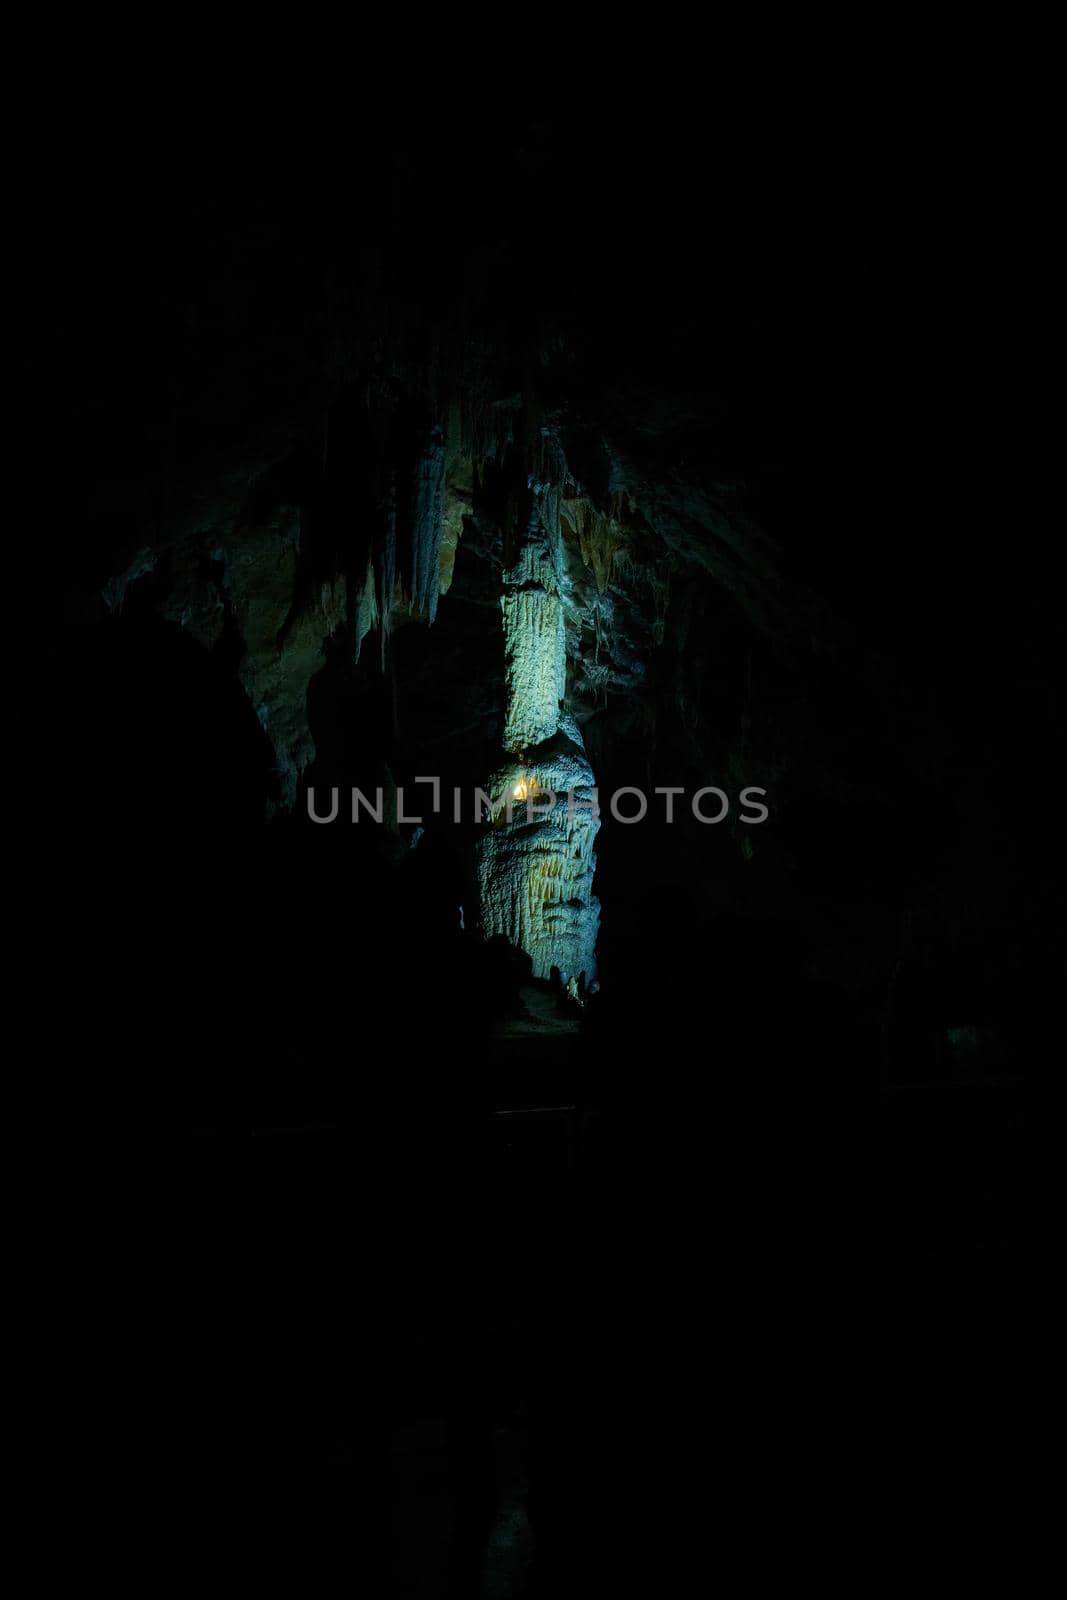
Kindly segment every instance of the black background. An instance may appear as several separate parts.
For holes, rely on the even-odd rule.
[[[141,107],[69,147],[55,201],[44,435],[52,442],[37,527],[47,618],[45,963],[52,980],[44,1169],[55,1208],[61,1314],[51,1326],[49,1357],[82,1538],[137,1574],[206,1563],[222,1534],[238,1572],[291,1559],[307,1593],[329,1592],[318,1564],[377,1594],[389,1429],[409,1417],[443,1413],[477,1484],[483,1431],[514,1406],[533,1416],[543,1545],[560,1562],[542,1592],[613,1593],[622,1573],[641,1570],[651,1593],[747,1552],[756,1569],[877,1571],[914,1541],[977,1549],[1009,1525],[1027,1418],[1035,1205],[1026,1080],[1047,1039],[1056,976],[1045,769],[1054,752],[1052,595],[1029,510],[1013,373],[1025,309],[1006,302],[997,243],[1018,222],[1019,196],[980,123],[961,139],[851,138],[841,118],[773,126],[761,101],[718,121],[690,101],[621,121],[572,102],[517,113],[501,91],[386,119],[372,106],[315,140],[187,122],[178,137]],[[620,1000],[559,1073],[560,1091],[600,1108],[576,1169],[552,1145],[494,1144],[491,1010],[407,896],[338,833],[262,828],[268,755],[223,648],[210,658],[136,614],[103,628],[86,608],[127,545],[132,511],[100,490],[114,479],[154,482],[190,303],[209,308],[191,359],[222,364],[235,305],[265,340],[326,341],[336,286],[364,272],[370,254],[411,313],[443,326],[473,273],[516,344],[551,316],[598,380],[692,394],[792,579],[819,595],[838,656],[806,685],[812,739],[863,784],[862,802],[791,795],[791,845],[806,890],[865,940],[870,906],[948,878],[981,910],[996,994],[986,1007],[1012,1047],[983,1080],[946,1089],[926,1063],[885,1068],[838,994],[797,980],[796,929],[680,899],[667,830],[604,831],[600,852],[607,948]],[[247,417],[271,413],[268,355],[248,376]],[[934,976],[981,1013],[978,968]],[[623,751],[612,776],[635,782]]]

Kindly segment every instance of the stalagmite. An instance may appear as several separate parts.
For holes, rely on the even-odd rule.
[[[591,891],[595,867],[594,842],[599,824],[593,775],[583,752],[564,733],[552,741],[553,748],[525,767],[506,766],[494,775],[489,791],[497,798],[494,817],[480,845],[479,871],[482,925],[485,938],[500,934],[532,956],[534,976],[548,980],[554,967],[563,976],[575,975],[590,983],[596,975],[595,947],[599,924],[599,903]],[[510,822],[505,801],[512,800]]]

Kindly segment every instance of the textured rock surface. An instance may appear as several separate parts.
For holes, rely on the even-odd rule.
[[[49,1275],[60,1284],[46,1428],[93,1549],[114,1523],[82,1492],[87,1439],[96,1479],[200,1573],[219,1564],[186,1511],[190,1483],[237,1511],[242,1571],[293,1546],[293,1593],[318,1593],[378,1549],[385,1473],[368,1460],[368,1373],[373,1432],[434,1428],[418,1472],[389,1472],[407,1564],[392,1587],[408,1595],[477,1594],[502,1424],[528,1476],[534,1571],[506,1574],[515,1593],[691,1595],[717,1561],[707,1473],[688,1471],[696,1439],[738,1470],[717,1516],[751,1552],[774,1526],[789,1564],[819,1541],[835,1484],[805,1469],[804,1445],[873,1398],[874,1475],[836,1452],[895,1542],[903,1506],[935,1505],[955,1560],[982,1503],[1019,1553],[999,1488],[1030,1449],[1013,1426],[1034,1342],[1029,1287],[1041,1283],[1029,1094],[1003,1077],[1049,1057],[1062,917],[1046,862],[1056,832],[1023,768],[1056,728],[1059,625],[1025,488],[1049,453],[997,351],[1035,345],[990,240],[1027,261],[1018,183],[995,118],[986,161],[979,116],[944,116],[943,73],[931,77],[951,149],[914,138],[928,193],[890,170],[903,141],[892,116],[870,147],[814,95],[779,133],[769,84],[711,130],[715,62],[686,95],[667,57],[627,74],[599,48],[600,100],[546,37],[535,93],[430,65],[447,101],[429,128],[409,40],[381,115],[355,72],[334,135],[297,148],[289,83],[243,65],[262,103],[245,114],[226,85],[183,81],[177,116],[153,93],[127,109],[83,66],[90,105],[36,182],[58,246],[43,250],[44,304],[25,313],[43,404],[23,407],[42,456],[28,546],[42,565],[49,769],[32,766],[33,961],[46,1062],[34,1134]],[[623,827],[606,802],[621,787],[768,785],[766,827],[700,827],[689,810]],[[872,1070],[882,1072],[892,1141],[866,1206]],[[569,1013],[527,970],[592,972],[604,993]],[[857,1264],[874,1266],[884,1338],[852,1340]],[[728,1382],[709,1384],[705,1304],[710,1239]],[[535,800],[476,825],[468,798],[492,776]],[[547,788],[589,790],[596,775],[605,814],[536,813]],[[769,170],[739,209],[729,178],[761,139]],[[384,823],[350,821],[351,787],[384,795]],[[342,795],[336,826],[308,820],[310,789]],[[175,131],[174,167],[154,159],[154,119]],[[231,107],[241,135],[228,162],[216,114]],[[825,124],[823,149],[801,152],[797,127]],[[938,232],[960,241],[953,261],[937,262]],[[443,815],[418,778],[440,774]],[[929,1483],[915,1464],[932,1422]]]
[[[504,574],[505,696],[504,750],[521,756],[520,762],[495,773],[489,792],[504,799],[480,848],[478,865],[481,921],[486,938],[502,934],[531,957],[534,975],[545,980],[553,974],[593,981],[596,975],[595,949],[600,906],[593,894],[594,842],[600,819],[594,810],[594,780],[576,721],[566,708],[567,668],[565,597],[570,587],[565,568],[557,484],[537,484],[526,535],[515,564]],[[561,451],[553,440],[552,459],[561,475],[566,469]]]
[[[346,613],[346,588],[343,576],[325,581],[298,603],[294,603],[295,577],[299,551],[299,526],[293,514],[280,516],[274,524],[224,546],[225,584],[244,645],[239,678],[274,749],[281,804],[288,808],[295,803],[299,779],[315,754],[307,718],[307,693],[312,678],[321,667],[324,642],[343,624]]]
[[[515,564],[504,576],[505,591],[502,600],[505,646],[505,688],[507,699],[503,740],[505,749],[511,752],[530,750],[553,737],[558,727],[566,688],[566,648],[562,580],[561,546],[558,525],[552,526],[539,497],[534,503],[525,540]]]
[[[583,753],[563,734],[553,748],[526,763],[502,768],[493,778],[490,792],[501,799],[479,852],[479,879],[482,925],[486,937],[501,935],[531,956],[534,976],[548,980],[555,969],[564,980],[572,975],[590,982],[597,976],[595,950],[600,914],[599,902],[593,893],[594,843],[600,824],[596,809],[593,774]]]
[[[932,727],[898,706],[891,668],[922,550],[895,564],[894,590],[849,591],[857,529],[828,532],[826,509],[836,498],[836,446],[819,424],[803,437],[814,369],[782,334],[781,299],[759,290],[738,300],[724,251],[708,257],[703,222],[685,250],[664,251],[661,231],[631,242],[617,276],[591,250],[560,248],[558,228],[530,228],[531,194],[512,169],[500,189],[516,206],[501,234],[467,216],[457,234],[453,189],[432,190],[417,160],[383,173],[383,190],[354,211],[293,196],[293,215],[269,193],[261,230],[235,189],[214,224],[176,247],[170,210],[154,256],[137,255],[136,315],[127,315],[131,284],[110,286],[96,359],[78,371],[114,374],[106,407],[79,393],[79,463],[70,478],[85,489],[64,556],[76,623],[103,635],[91,645],[132,661],[171,649],[157,629],[179,634],[172,672],[184,684],[192,650],[214,701],[241,725],[204,750],[159,713],[168,772],[185,762],[210,776],[225,738],[248,752],[248,783],[276,838],[301,825],[309,785],[404,788],[411,814],[416,778],[433,771],[469,796],[492,772],[527,767],[549,784],[565,710],[575,724],[568,740],[607,794],[626,784],[767,785],[773,822],[761,831],[616,828],[608,811],[597,839],[601,975],[617,983],[611,940],[647,941],[652,927],[685,952],[701,946],[664,908],[671,897],[781,912],[800,877],[819,900],[830,876],[850,882],[872,839],[894,838],[886,816],[941,759]],[[485,927],[529,937],[525,849],[498,829],[487,846],[471,823],[446,833],[462,882],[448,886],[448,914],[462,901],[470,930],[482,901]],[[566,939],[584,971],[594,944],[592,892],[583,855]],[[903,726],[911,739],[892,804],[884,799],[884,734]],[[391,864],[403,823],[347,838],[352,852]],[[885,873],[890,901],[927,845],[925,827]],[[563,135],[539,170],[543,195],[570,169]],[[836,973],[852,963],[855,944],[825,933]],[[490,854],[510,887],[505,896],[482,883]],[[114,346],[119,312],[130,325],[128,347]],[[449,237],[457,249],[427,252],[427,239]],[[854,816],[848,846],[839,837],[841,815]],[[870,987],[881,956],[854,980]],[[688,300],[697,324],[674,314]]]

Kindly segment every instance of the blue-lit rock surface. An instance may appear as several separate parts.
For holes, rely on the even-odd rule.
[[[565,569],[559,495],[549,483],[530,483],[535,497],[517,561],[504,574],[503,610],[506,704],[503,744],[512,760],[493,775],[489,788],[495,802],[492,821],[478,853],[481,926],[486,939],[501,935],[531,956],[534,976],[547,980],[554,973],[593,982],[600,907],[592,889],[595,866],[594,842],[600,821],[595,806],[595,783],[577,723],[567,709],[567,606],[569,582]],[[558,449],[552,461],[560,475],[566,469]]]
[[[595,950],[601,906],[592,891],[595,866],[594,843],[600,823],[595,807],[594,778],[584,753],[563,734],[544,755],[524,765],[506,767],[494,775],[489,792],[500,797],[479,852],[479,876],[483,933],[488,937],[502,935],[531,956],[534,976],[547,980],[555,967],[563,977],[575,976],[589,984],[596,976]]]

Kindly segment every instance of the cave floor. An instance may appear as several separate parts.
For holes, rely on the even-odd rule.
[[[534,984],[501,1048],[493,1114],[485,1123],[482,1176],[470,1192],[471,1211],[455,1205],[442,1226],[424,1196],[437,1194],[438,1169],[415,1169],[381,1209],[353,1215],[353,1175],[366,1148],[349,1130],[289,1128],[203,1138],[191,1191],[195,1225],[188,1245],[197,1321],[230,1304],[251,1339],[236,1361],[250,1395],[250,1434],[268,1494],[317,1473],[325,1482],[322,1537],[351,1540],[364,1504],[389,1517],[393,1593],[429,1600],[449,1594],[450,1563],[461,1562],[462,1593],[503,1600],[558,1594],[543,1564],[552,1539],[553,1490],[565,1498],[571,1454],[584,1451],[603,1506],[627,1479],[612,1457],[614,1438],[634,1438],[634,1473],[641,1473],[642,1407],[658,1399],[677,1355],[670,1326],[676,1290],[658,1267],[671,1228],[644,1234],[640,1171],[654,1160],[654,1142],[632,1141],[633,1123],[612,1124],[609,1108],[586,1094],[576,1063],[589,1043],[575,1027],[555,1033],[555,996]],[[917,1413],[932,1390],[939,1403],[948,1383],[980,1420],[998,1419],[997,1379],[1010,1390],[1020,1369],[1010,1343],[991,1343],[1001,1310],[1026,1329],[1026,1219],[1032,1212],[1024,1099],[1018,1084],[896,1085],[883,1108],[883,1239],[876,1250],[882,1330],[874,1387]],[[599,1285],[617,1283],[623,1308],[643,1278],[661,1310],[634,1325],[650,1355],[651,1388],[638,1380],[616,1418],[611,1360],[612,1317],[599,1311]],[[207,1337],[197,1380],[203,1434],[224,1434],[238,1381]],[[388,1222],[385,1246],[404,1245],[396,1270],[374,1268],[374,1234]],[[599,1259],[602,1265],[580,1319],[574,1316],[575,1291]],[[458,1254],[449,1247],[450,1227],[466,1215],[474,1224]],[[594,1337],[576,1340],[573,1366],[569,1341],[591,1314]],[[660,1213],[681,1238],[685,1218],[662,1207]],[[372,1357],[351,1357],[370,1332]],[[548,1337],[561,1328],[561,1360]]]
[[[525,1039],[534,1038],[547,1040],[556,1037],[563,1038],[576,1036],[579,1030],[579,1019],[577,1011],[571,1008],[566,1011],[561,1010],[559,998],[549,986],[530,982],[521,986],[519,1010],[516,1014],[500,1019],[495,1030],[497,1039]]]
[[[498,1018],[493,1028],[491,1073],[489,1087],[492,1106],[497,1116],[533,1111],[574,1112],[576,1100],[585,1100],[581,1060],[583,1048],[580,1014],[573,1007],[562,1008],[558,994],[548,985],[532,981],[521,985],[517,1005],[507,1014]]]

